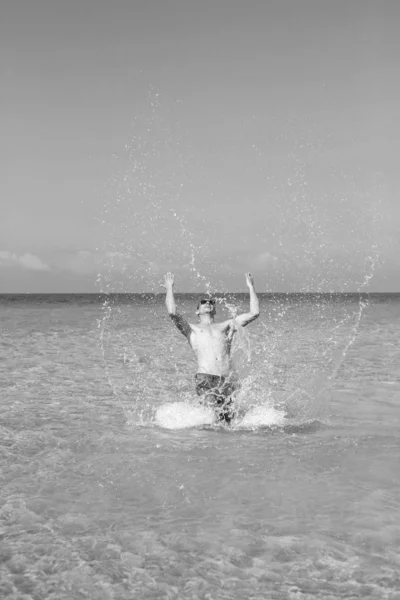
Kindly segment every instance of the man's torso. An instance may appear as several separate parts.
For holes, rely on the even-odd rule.
[[[233,336],[235,332],[234,320],[230,320],[222,323],[213,323],[209,325],[190,324],[191,332],[189,339],[190,344],[197,357],[198,363],[198,372],[227,377],[231,372],[232,368],[230,355]]]

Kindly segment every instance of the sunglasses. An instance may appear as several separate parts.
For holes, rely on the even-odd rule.
[[[201,301],[200,299],[200,304],[203,305],[208,303],[214,305],[215,305],[216,302],[215,299],[202,299]]]

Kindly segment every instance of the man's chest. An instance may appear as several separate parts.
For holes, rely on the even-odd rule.
[[[217,327],[197,327],[192,331],[190,340],[193,347],[195,348],[211,346],[214,347],[220,347],[225,345],[227,340],[227,332],[222,330]]]

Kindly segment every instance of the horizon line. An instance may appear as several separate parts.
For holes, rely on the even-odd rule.
[[[63,296],[67,295],[74,296],[111,296],[115,295],[124,296],[165,296],[165,292],[0,292],[0,296],[57,296]],[[288,292],[280,291],[261,292],[257,291],[257,295],[345,295],[365,295],[367,296],[376,295],[395,294],[400,295],[400,291],[388,291],[370,292],[357,290],[355,291],[339,291],[331,292],[307,291],[309,292],[292,291]],[[216,292],[210,296],[218,297],[233,294],[238,294],[249,295],[247,291],[232,291],[227,292]],[[174,292],[175,295],[209,295],[199,292]]]

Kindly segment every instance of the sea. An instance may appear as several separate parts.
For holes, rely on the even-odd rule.
[[[169,318],[161,295],[25,295],[1,295],[0,301],[0,598],[10,600],[275,600],[400,600],[400,294],[260,294],[261,317],[237,333],[232,357],[242,385],[235,400],[237,415],[231,426],[213,421],[212,411],[200,407],[194,390],[195,358],[188,343]],[[219,295],[216,320],[227,319],[249,309],[246,294]],[[197,295],[177,295],[178,310],[195,323]]]

